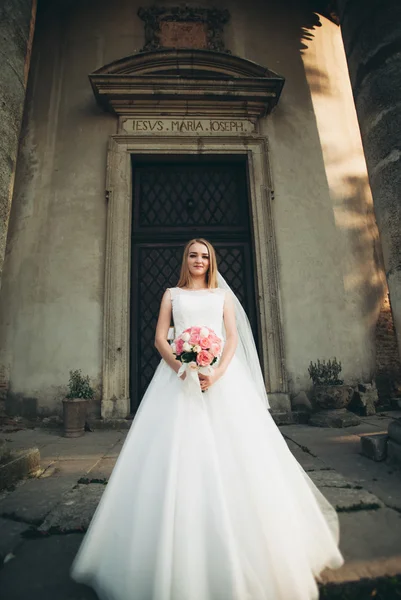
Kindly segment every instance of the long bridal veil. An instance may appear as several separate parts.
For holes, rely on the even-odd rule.
[[[238,337],[238,344],[236,354],[243,365],[247,366],[258,392],[260,398],[266,408],[270,408],[268,398],[257,351],[252,331],[251,326],[245,311],[240,302],[220,272],[218,274],[218,287],[226,290],[230,293],[234,304]]]
[[[238,343],[236,354],[241,362],[247,366],[260,398],[266,408],[270,408],[269,401],[256,347],[250,323],[245,311],[241,303],[222,275],[218,272],[218,287],[227,290],[230,294],[234,304],[238,337]],[[335,540],[338,542],[339,538],[339,522],[337,512],[318,489],[305,471],[298,465],[322,512]]]

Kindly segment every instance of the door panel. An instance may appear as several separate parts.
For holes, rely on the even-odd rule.
[[[256,337],[257,330],[252,260],[252,247],[250,238],[245,164],[183,163],[134,166],[134,197],[132,251],[131,325],[131,411],[135,413],[158,364],[160,357],[154,347],[154,336],[161,298],[166,288],[176,286],[180,271],[183,249],[187,241],[193,237],[205,237],[215,246],[220,271],[239,298],[248,314]],[[188,206],[192,198],[196,207]]]

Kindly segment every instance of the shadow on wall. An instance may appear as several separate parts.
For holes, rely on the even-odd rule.
[[[338,100],[342,91],[351,95],[350,81],[341,81],[341,63],[344,59],[342,45],[334,35],[329,49],[332,62],[326,69],[319,68],[324,62],[312,58],[325,49],[321,28],[324,17],[312,11],[299,9],[299,48],[317,127],[328,188],[332,201],[335,225],[339,233],[338,242],[346,251],[339,253],[343,275],[345,296],[352,303],[358,298],[357,311],[362,317],[373,354],[371,363],[372,367],[364,382],[375,380],[378,389],[380,404],[388,406],[390,398],[401,395],[401,366],[384,269],[381,247],[364,157],[361,152],[359,132],[352,133],[355,121],[354,113]],[[344,139],[344,132],[350,123],[348,138]],[[330,34],[330,23],[324,30]],[[340,127],[335,127],[338,121],[343,121]]]

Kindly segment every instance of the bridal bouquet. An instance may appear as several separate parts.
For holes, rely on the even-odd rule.
[[[174,341],[171,347],[176,359],[183,363],[178,374],[179,376],[188,369],[192,371],[211,372],[208,370],[218,359],[222,350],[222,341],[211,328],[204,327],[191,327],[182,332]]]

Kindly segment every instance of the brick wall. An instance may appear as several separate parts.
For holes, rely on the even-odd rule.
[[[389,294],[385,295],[376,327],[376,384],[378,389],[380,404],[388,403],[389,398],[397,396],[401,396],[401,366],[390,303]]]

